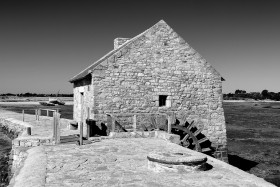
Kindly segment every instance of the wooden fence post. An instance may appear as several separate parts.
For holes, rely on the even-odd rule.
[[[56,136],[56,144],[59,144],[60,142],[60,118],[61,114],[57,112],[56,115],[55,120],[56,118],[56,130],[57,128],[56,133],[57,131]]]
[[[35,109],[35,114],[36,120],[37,122],[37,109]]]
[[[170,115],[168,115],[168,133],[171,134],[171,128],[172,120],[172,116]]]
[[[87,141],[89,139],[90,135],[90,125],[91,125],[88,119],[86,119],[86,127],[87,125],[86,129],[87,133],[86,131],[86,135]]]
[[[57,132],[56,121],[55,117],[55,115],[56,117],[55,112],[53,112],[53,137],[55,142],[56,142]]]
[[[107,134],[109,134],[112,124],[112,118],[109,113],[108,115],[107,113],[107,125],[108,129],[107,130]],[[109,128],[110,126],[110,130]]]
[[[38,109],[38,122],[40,120],[41,110],[42,109]]]
[[[81,120],[80,125],[80,145],[83,145],[83,123]]]
[[[112,127],[111,131],[114,132],[115,132],[115,124],[116,122],[115,117],[112,117]]]
[[[62,115],[56,112],[54,112],[53,115],[53,136],[55,143],[55,144],[59,144],[60,142],[60,115]]]
[[[87,107],[87,119],[90,119],[90,109],[91,108]]]
[[[39,121],[39,110],[37,108],[35,111],[36,116],[36,120]]]
[[[24,121],[24,115],[25,111],[23,109],[22,111],[22,121]]]
[[[135,114],[133,117],[133,132],[136,132],[137,118]]]
[[[49,117],[49,110],[47,108],[47,117]]]

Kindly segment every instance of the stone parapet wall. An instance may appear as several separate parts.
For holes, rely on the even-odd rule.
[[[110,132],[108,139],[109,138],[156,138],[168,141],[169,142],[177,144],[180,144],[180,136],[175,134],[168,134],[167,132],[161,131],[137,131],[135,132],[119,132],[121,133],[114,132]]]
[[[11,118],[0,118],[0,125],[2,129],[3,129],[5,134],[12,139],[12,148],[11,152],[9,156],[9,166],[10,170],[9,175],[10,180],[13,176],[22,165],[24,160],[25,160],[27,154],[26,151],[31,147],[35,147],[41,145],[54,145],[52,138],[53,137],[40,137],[28,136],[27,133],[27,128],[30,126],[32,130],[32,126],[29,123],[18,120]]]
[[[25,122],[20,121],[12,118],[0,118],[0,125],[1,127],[4,131],[6,135],[12,139],[12,148],[11,152],[9,156],[9,179],[11,179],[13,175],[22,164],[22,162],[25,158],[27,154],[26,153],[27,148],[23,148],[19,149],[15,147],[14,146],[14,140],[19,137],[27,134],[27,127],[32,127],[31,125]]]
[[[18,137],[18,136],[22,136],[27,135],[27,128],[29,127],[33,128],[31,127],[33,126],[28,123],[18,120],[11,118],[0,118],[0,125],[2,128],[11,139],[14,139]]]
[[[10,159],[9,163],[10,167],[10,174],[9,172],[10,178],[11,178],[23,164],[23,162],[25,159],[27,155],[27,152],[26,151],[30,148],[24,147],[20,147],[16,148],[12,148],[10,155]]]
[[[34,147],[42,145],[54,145],[53,138],[51,137],[44,137],[46,138],[42,137],[38,138],[39,137],[21,137],[23,138],[18,138],[13,140],[12,142],[13,148],[22,147]]]
[[[48,137],[28,136],[27,133],[27,128],[30,127],[32,129],[32,125],[29,124],[29,123],[18,120],[11,118],[0,118],[0,125],[4,130],[7,135],[12,139],[12,144],[13,148],[22,147],[34,147],[42,145],[53,145],[53,139],[52,137]],[[31,129],[31,131],[32,134],[32,130]]]

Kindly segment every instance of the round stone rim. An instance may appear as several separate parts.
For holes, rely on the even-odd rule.
[[[207,157],[202,155],[193,155],[184,153],[176,152],[178,153],[165,152],[162,152],[158,153],[150,153],[147,157],[148,160],[154,162],[156,162],[164,164],[179,165],[198,165],[206,162],[207,161]]]

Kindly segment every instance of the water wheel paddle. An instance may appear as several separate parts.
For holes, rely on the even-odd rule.
[[[197,137],[201,132],[204,129],[202,128],[198,128],[194,125],[194,121],[193,121],[189,124],[185,119],[181,121],[180,124],[172,124],[172,133],[180,135],[181,139],[180,142],[181,146],[195,150],[199,152],[204,152],[211,151],[211,149],[210,148],[206,148],[202,149],[201,144],[209,139],[206,137],[200,139]],[[178,123],[178,120],[177,121]]]

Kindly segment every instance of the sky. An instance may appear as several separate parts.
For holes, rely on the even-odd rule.
[[[213,66],[226,80],[223,84],[223,93],[229,93],[239,89],[249,92],[260,92],[265,89],[275,92],[280,92],[280,5],[277,1],[269,0],[256,1],[252,0],[206,0],[183,0],[161,1],[153,0],[84,1],[57,1],[48,0],[34,1],[28,0],[10,1],[0,1],[0,93],[58,93],[72,93],[73,85],[67,81],[111,50],[113,49],[113,40],[118,37],[126,37],[131,38],[141,33],[162,19],[166,22]]]

